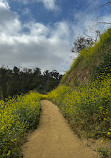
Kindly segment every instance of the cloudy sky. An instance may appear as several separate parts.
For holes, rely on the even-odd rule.
[[[71,50],[74,40],[80,35],[84,35],[84,33],[91,36],[94,36],[95,30],[99,29],[102,31],[111,25],[100,25],[96,26],[97,21],[104,21],[111,22],[111,6],[106,6],[100,9],[98,7],[108,1],[104,0],[98,0],[94,1],[90,0],[0,0],[0,66],[5,65],[3,66],[13,67],[14,65],[22,67],[34,68],[37,67],[41,68],[43,71],[47,69],[49,70],[53,70],[55,69],[62,73],[68,69],[72,62],[72,58],[74,58],[78,55],[72,55]]]

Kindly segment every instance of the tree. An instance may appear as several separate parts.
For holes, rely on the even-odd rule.
[[[7,71],[5,67],[1,67],[0,70],[0,83],[2,91],[2,95],[4,99],[5,98],[7,97]]]
[[[59,84],[60,80],[62,77],[62,75],[61,75],[55,70],[51,72],[49,72],[49,70],[44,71],[42,75],[40,68],[36,68],[32,70],[33,69],[24,68],[22,71],[17,67],[15,65],[11,71],[8,67],[8,69],[4,67],[1,67],[0,70],[0,96],[3,96],[4,99],[10,96],[12,97],[20,94],[24,94],[31,90],[35,89],[36,90],[40,93],[45,93],[45,94],[53,89]]]
[[[88,47],[92,46],[95,42],[95,40],[94,40],[90,37],[86,38],[82,36],[79,36],[74,43],[74,45],[72,49],[72,52],[77,53],[78,53],[83,49],[85,48],[88,49]]]
[[[20,69],[18,67],[14,66],[12,72],[12,81],[11,90],[11,94],[12,96],[16,94],[19,94],[21,83],[20,85],[20,80],[19,75],[20,77],[19,73],[20,75]]]

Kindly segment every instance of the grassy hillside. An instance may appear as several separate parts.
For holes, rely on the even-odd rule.
[[[107,73],[111,72],[111,29],[108,29],[108,31],[101,35],[100,41],[97,43],[92,47],[87,50],[87,49],[82,50],[79,55],[73,63],[70,69],[64,76],[61,82],[61,84],[67,85],[70,86],[77,86],[84,83],[87,83],[88,81],[97,79],[97,75],[98,76],[102,73],[108,74]]]
[[[73,63],[70,69],[64,76],[58,88],[54,90],[50,93],[48,94],[48,98],[58,105],[65,118],[69,121],[68,122],[72,128],[77,134],[80,138],[106,139],[110,141],[111,139],[111,29],[108,30],[108,31],[101,35],[101,38],[99,42],[95,44],[96,45],[92,47],[87,50],[85,49],[81,51],[79,55]],[[111,149],[109,145],[109,147],[106,151],[106,149],[99,149],[97,150],[101,152],[102,156],[109,158],[111,157]]]

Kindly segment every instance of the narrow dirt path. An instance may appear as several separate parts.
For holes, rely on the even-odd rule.
[[[23,152],[24,158],[97,158],[97,153],[92,151],[87,147],[85,147],[82,143],[72,131],[67,122],[64,118],[59,110],[59,108],[50,102],[46,100],[44,100],[41,102],[42,106],[42,114],[41,116],[39,125],[37,129],[28,136],[28,142],[24,144],[23,148]]]

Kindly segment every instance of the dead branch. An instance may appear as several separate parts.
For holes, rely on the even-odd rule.
[[[108,5],[111,5],[111,1],[108,2],[100,6],[99,9],[100,9]]]
[[[105,22],[97,22],[97,24],[107,24],[111,25],[111,23]]]

